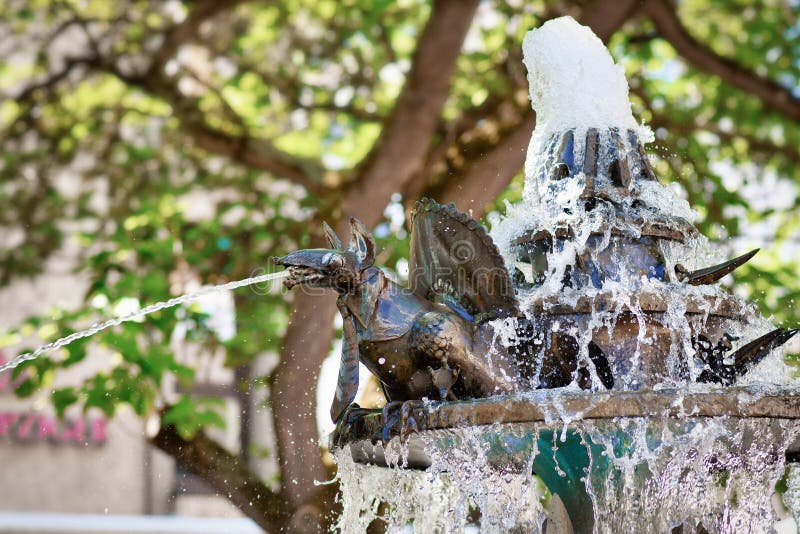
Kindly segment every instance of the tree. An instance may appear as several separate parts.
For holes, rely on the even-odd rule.
[[[347,216],[355,214],[378,233],[382,263],[392,269],[408,250],[405,232],[384,219],[387,204],[410,206],[422,194],[471,210],[477,218],[519,195],[521,167],[535,118],[529,104],[520,47],[524,32],[555,16],[570,14],[594,29],[629,73],[635,113],[654,127],[657,135],[656,168],[665,181],[677,183],[701,214],[700,227],[718,241],[747,234],[748,225],[767,224],[777,228],[772,250],[737,280],[781,321],[797,321],[796,263],[778,259],[777,252],[793,244],[798,228],[796,184],[800,182],[800,45],[797,12],[790,2],[643,1],[479,2],[475,0],[441,0],[433,2],[188,0],[184,2],[10,1],[0,7],[2,34],[0,125],[3,152],[0,224],[10,237],[0,244],[0,284],[39,273],[45,260],[71,239],[83,246],[81,268],[91,281],[84,308],[52,318],[30,318],[30,326],[53,322],[52,337],[61,336],[111,312],[120,299],[135,295],[143,304],[171,297],[169,273],[190,271],[206,284],[242,278],[265,266],[265,258],[321,241],[322,220],[342,229]],[[194,370],[176,360],[168,342],[179,318],[175,310],[161,312],[70,346],[63,358],[40,358],[16,369],[27,377],[17,390],[20,395],[48,392],[59,413],[74,404],[112,414],[119,404],[129,404],[141,416],[157,414],[162,424],[152,442],[221,491],[268,532],[326,522],[333,505],[330,487],[320,490],[312,481],[330,478],[317,444],[313,385],[334,334],[334,299],[244,292],[236,292],[237,336],[223,343],[212,334],[201,314],[189,310],[194,336],[212,346],[222,343],[244,396],[255,388],[269,387],[281,469],[281,490],[273,492],[237,457],[206,436],[201,429],[219,423],[212,400],[185,396],[165,400],[160,390],[167,375],[190,386]],[[89,342],[113,348],[123,356],[119,365],[73,387],[48,390],[53,374],[82,360]],[[280,351],[280,364],[269,377],[255,377],[248,366],[264,351]],[[747,199],[765,177],[792,193],[784,198]],[[214,200],[215,212],[204,216],[191,215],[186,200],[198,193]]]

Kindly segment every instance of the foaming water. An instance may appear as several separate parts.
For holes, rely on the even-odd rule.
[[[21,354],[4,364],[0,366],[0,373],[14,369],[24,362],[33,360],[42,355],[66,346],[79,339],[89,337],[101,331],[158,311],[190,302],[211,294],[266,282],[270,282],[288,276],[288,271],[280,271],[275,273],[265,274],[223,284],[204,287],[197,291],[150,305],[120,316],[93,325],[85,330],[79,331],[37,348],[31,352]]]
[[[522,310],[540,331],[552,331],[576,339],[580,359],[591,371],[593,387],[602,388],[589,357],[590,342],[598,344],[608,358],[615,380],[615,389],[637,389],[665,384],[672,386],[696,380],[708,365],[698,350],[701,337],[713,345],[725,338],[731,352],[775,328],[753,306],[717,285],[690,285],[675,274],[717,265],[728,259],[693,227],[697,213],[669,187],[659,184],[648,167],[642,145],[652,140],[651,131],[633,119],[624,72],[590,29],[565,16],[548,22],[526,35],[523,46],[532,103],[538,117],[526,158],[523,201],[507,207],[505,216],[492,221],[491,235],[512,274]],[[787,383],[795,379],[778,351],[772,351],[744,381],[752,382]],[[498,321],[495,328],[506,343],[515,337],[513,324]],[[611,171],[621,163],[630,170],[630,182],[623,185]],[[597,159],[584,160],[589,150]]]
[[[464,532],[470,525],[481,532],[542,532],[548,512],[554,513],[547,532],[569,532],[554,510],[559,506],[536,473],[538,467],[544,472],[553,467],[579,501],[585,499],[586,520],[594,533],[639,532],[669,532],[674,528],[703,526],[709,533],[772,532],[776,519],[771,502],[772,490],[787,470],[783,450],[800,437],[800,430],[792,421],[689,417],[682,419],[658,418],[620,418],[598,421],[570,421],[562,432],[554,432],[552,424],[520,423],[424,432],[419,438],[432,466],[423,471],[404,469],[404,449],[396,439],[390,443],[387,458],[393,469],[354,463],[348,449],[335,451],[345,508],[337,528],[344,533],[362,532],[375,520],[386,524],[388,532]],[[574,532],[586,532],[586,523],[579,517],[573,517]],[[787,493],[796,500],[795,481]]]

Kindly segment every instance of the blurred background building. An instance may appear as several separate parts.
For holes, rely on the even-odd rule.
[[[60,419],[43,394],[20,399],[13,392],[22,379],[5,372],[0,378],[0,533],[101,532],[262,532],[223,496],[216,495],[201,479],[185,471],[177,462],[148,443],[147,436],[156,433],[158,420],[144,421],[126,407],[110,418],[97,409],[84,413],[72,406]],[[221,347],[211,354],[200,344],[185,340],[185,329],[177,328],[171,345],[182,358],[196,366],[199,374],[192,393],[224,397],[225,431],[207,431],[230,451],[239,453],[240,443],[249,444],[252,432],[258,443],[272,442],[271,419],[262,398],[237,394],[234,371],[224,367]],[[0,331],[22,322],[26,317],[60,307],[71,309],[80,307],[88,284],[72,272],[69,250],[50,261],[47,272],[31,280],[20,281],[0,290]],[[232,335],[235,328],[232,296],[226,292],[203,298],[197,305],[207,316],[208,326],[222,339]],[[75,385],[105,368],[111,368],[118,354],[94,347],[86,359],[55,379],[53,387]],[[276,467],[268,452],[253,449],[242,454],[266,480],[275,477]],[[242,402],[252,402],[245,427],[241,422]],[[164,388],[167,396],[179,387],[172,380]],[[181,281],[187,290],[197,289],[190,279]],[[6,361],[17,355],[0,352],[0,360]],[[265,357],[257,364],[269,366],[274,358]],[[31,345],[39,338],[32,330]]]

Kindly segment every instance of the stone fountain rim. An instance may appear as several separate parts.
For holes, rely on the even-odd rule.
[[[625,237],[654,237],[682,243],[686,240],[687,236],[692,236],[698,233],[695,227],[683,219],[677,217],[670,220],[654,220],[646,221],[634,219],[630,221],[624,221],[632,225],[641,225],[639,236],[634,236],[615,227],[611,229],[610,234],[614,236]],[[547,230],[528,230],[511,242],[512,247],[519,247],[537,240],[552,238],[554,234]],[[565,224],[555,229],[555,238],[560,239],[569,239],[574,237],[569,225]],[[591,236],[604,236],[606,232],[592,231]]]
[[[607,291],[589,296],[579,296],[574,303],[563,302],[563,297],[557,295],[534,299],[529,306],[534,312],[553,315],[590,314],[596,311],[613,310],[626,310],[630,307],[626,304],[619,305],[619,294],[612,291]],[[740,316],[748,305],[730,295],[699,295],[689,297],[686,301],[686,314],[728,318]],[[642,291],[631,295],[631,302],[635,302],[640,310],[647,314],[667,313],[669,306],[669,298],[667,292]]]
[[[614,390],[599,392],[556,390],[538,390],[521,394],[462,401],[431,402],[427,401],[409,401],[410,413],[414,418],[418,432],[514,423],[543,423],[559,428],[579,420],[605,420],[619,418],[669,418],[678,420],[690,418],[732,418],[800,420],[800,387],[756,385],[754,386],[679,388],[630,391]],[[355,415],[346,431],[334,438],[331,448],[336,449],[347,445],[377,443],[383,435],[385,423],[381,409],[373,409]],[[394,438],[400,435],[399,425],[394,425],[388,429],[388,438]]]

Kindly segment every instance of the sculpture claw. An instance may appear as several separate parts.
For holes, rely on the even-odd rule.
[[[391,412],[397,409],[402,403],[402,401],[391,401],[386,403],[382,410],[382,415],[384,424],[382,429],[381,442],[384,448],[386,447],[391,439],[391,429],[397,418],[396,414],[392,414]]]
[[[354,423],[359,420],[367,413],[372,411],[362,408],[356,403],[351,403],[342,413],[336,423],[335,428],[330,437],[329,446],[332,449],[342,447],[348,443],[349,436],[354,430]]]
[[[401,443],[405,443],[411,434],[419,431],[419,427],[412,413],[413,407],[417,404],[413,399],[402,403],[401,412],[400,439]]]
[[[409,400],[405,401],[395,401],[387,403],[382,410],[384,423],[381,442],[384,447],[387,447],[393,436],[396,435],[400,438],[401,443],[405,443],[411,434],[419,431],[419,426],[413,416],[412,412],[418,401],[414,400]],[[394,425],[399,425],[396,429]]]

